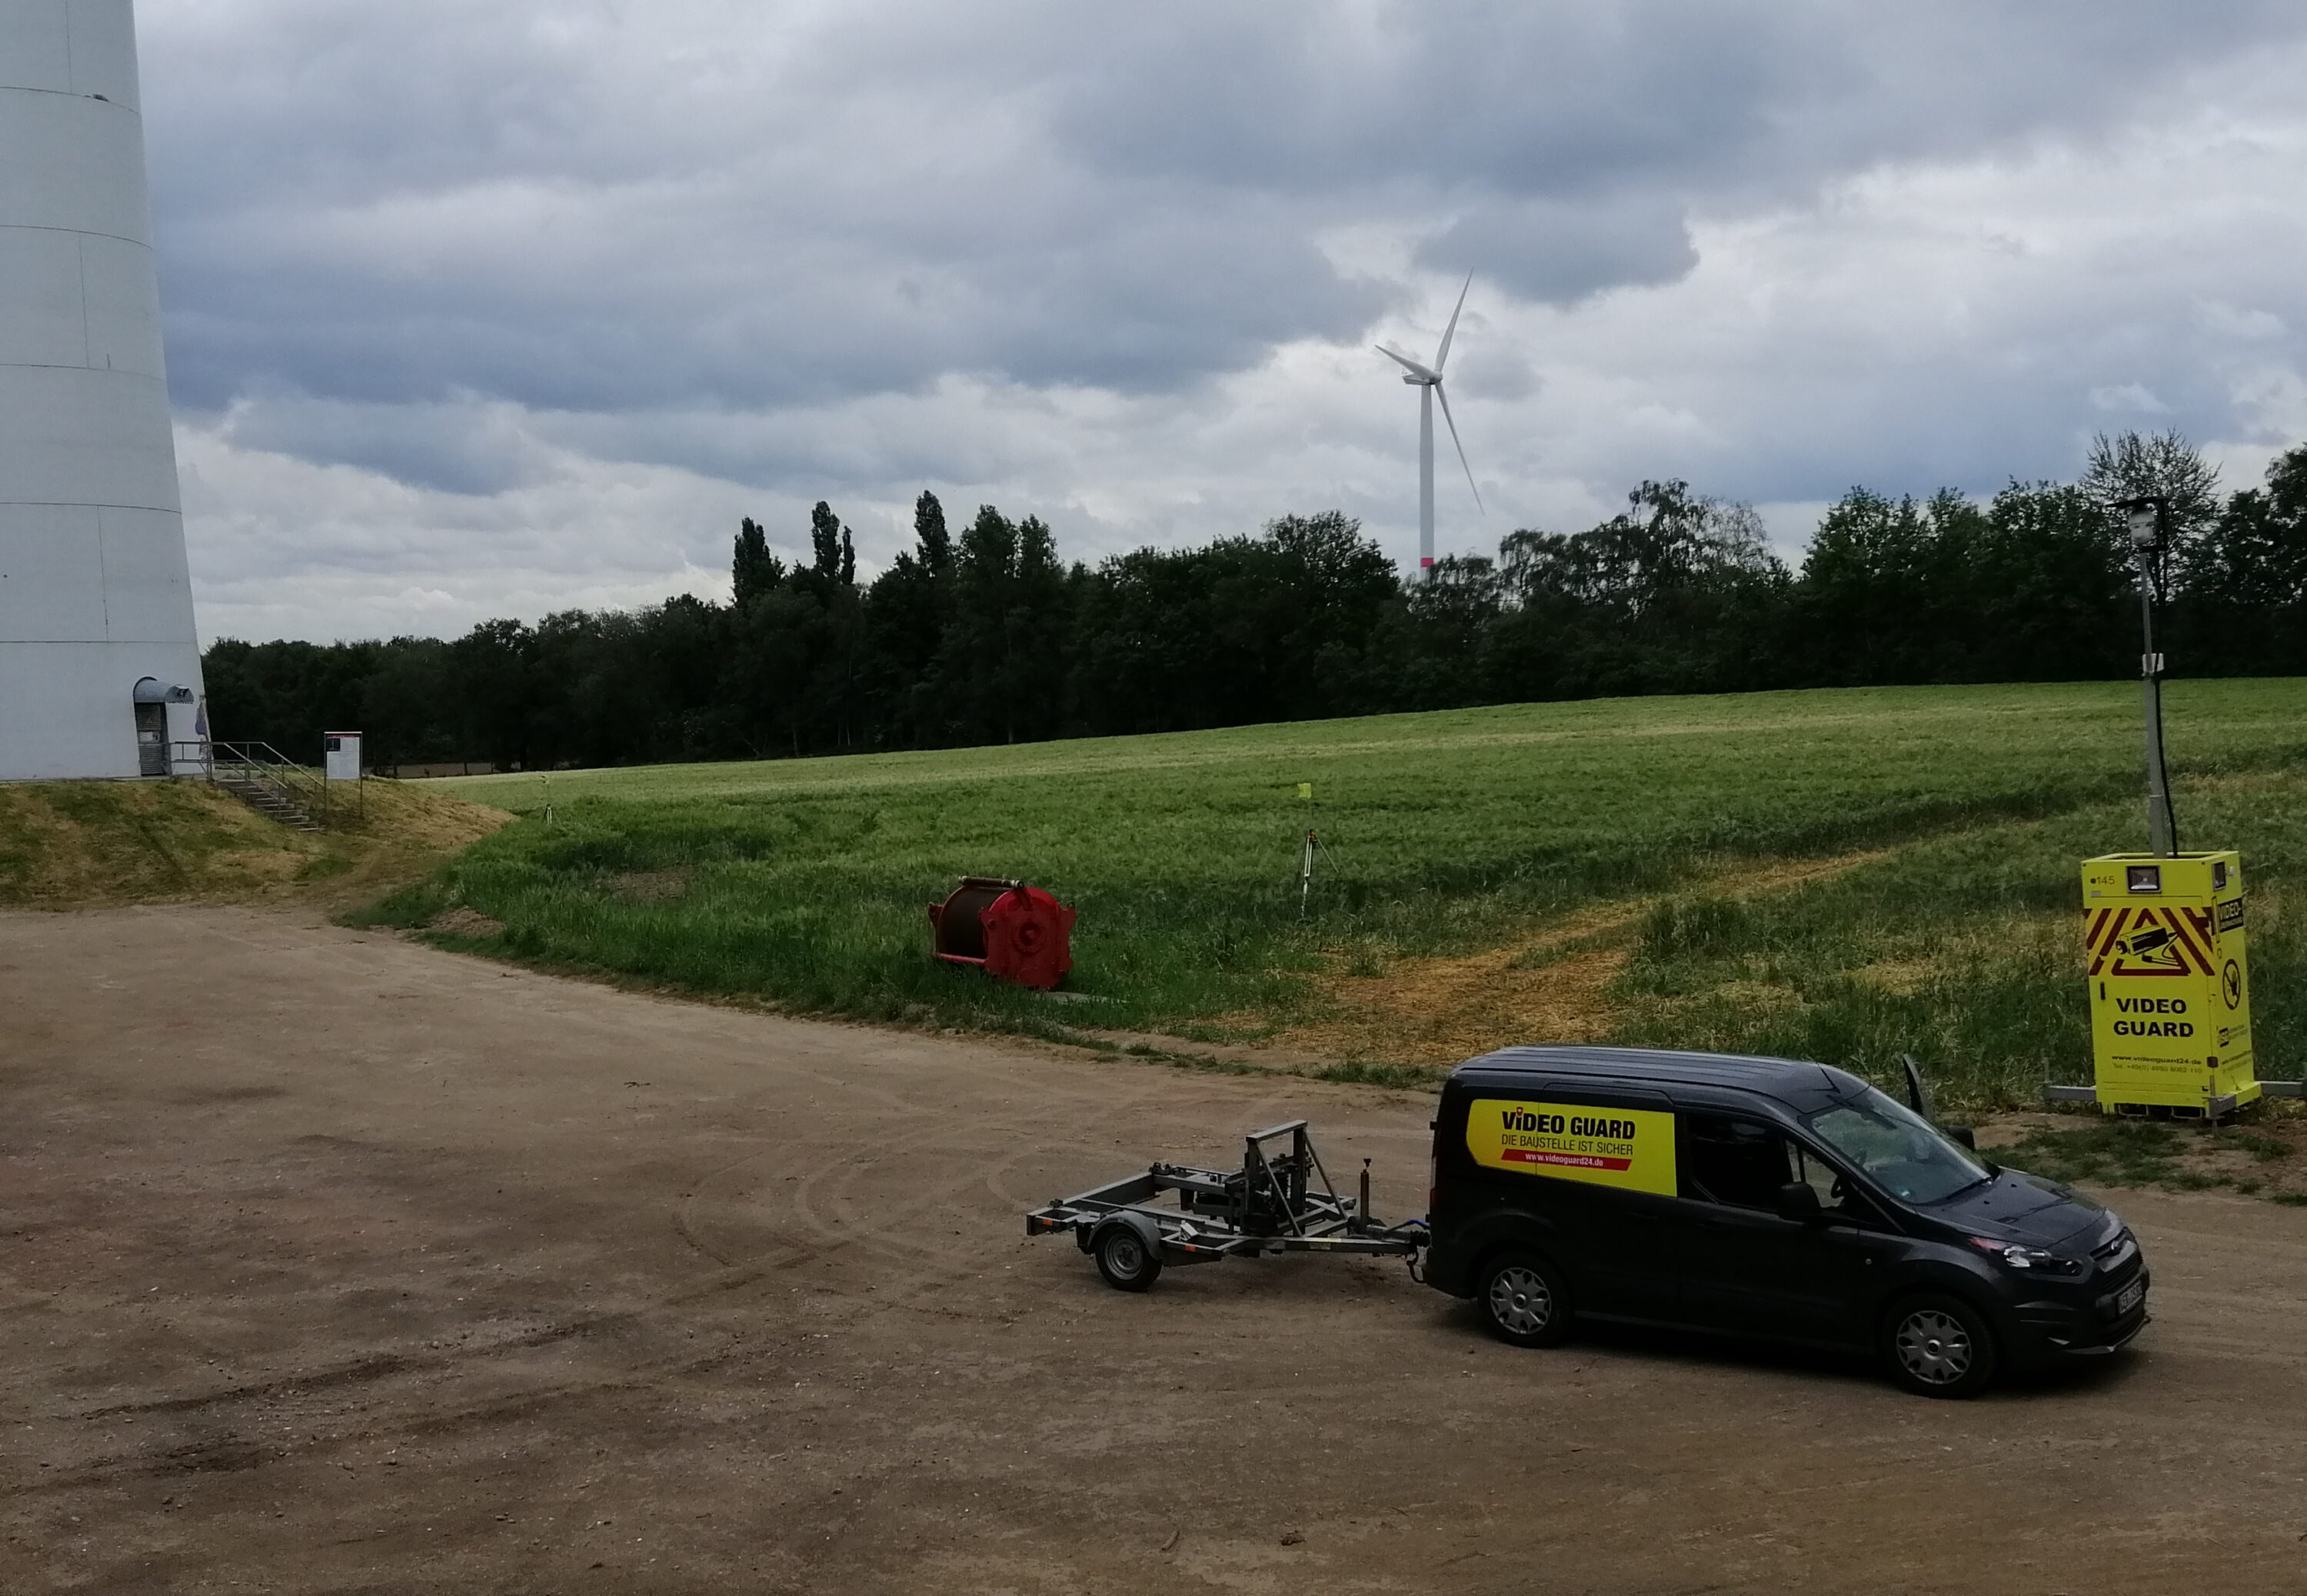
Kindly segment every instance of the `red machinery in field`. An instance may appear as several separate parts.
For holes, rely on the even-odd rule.
[[[943,902],[928,905],[937,959],[984,969],[989,975],[1035,989],[1053,989],[1071,968],[1069,937],[1076,912],[1041,890],[1017,880],[965,876]]]

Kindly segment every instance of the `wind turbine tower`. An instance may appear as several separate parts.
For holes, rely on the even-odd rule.
[[[1419,561],[1421,578],[1430,579],[1435,559],[1435,514],[1433,410],[1437,398],[1479,509],[1483,508],[1451,414],[1444,388],[1443,371],[1471,279],[1470,272],[1430,367],[1384,345],[1376,347],[1405,369],[1402,382],[1420,388],[1419,477],[1420,541]]]
[[[166,775],[199,761],[205,728],[202,678],[163,363],[131,0],[0,0],[0,780]]]

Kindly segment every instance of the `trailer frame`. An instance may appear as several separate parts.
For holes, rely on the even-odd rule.
[[[1147,1289],[1163,1267],[1291,1251],[1406,1258],[1413,1267],[1428,1237],[1425,1220],[1382,1225],[1370,1213],[1368,1165],[1365,1159],[1358,1195],[1341,1197],[1334,1188],[1305,1120],[1298,1119],[1245,1134],[1243,1164],[1238,1172],[1155,1162],[1145,1172],[1034,1208],[1025,1216],[1029,1237],[1069,1232],[1111,1285],[1134,1292]],[[1177,1194],[1177,1208],[1156,1206],[1165,1192]],[[1272,1148],[1287,1138],[1287,1150]]]

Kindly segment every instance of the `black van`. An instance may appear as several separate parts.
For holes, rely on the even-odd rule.
[[[2120,1349],[2146,1325],[2147,1267],[2134,1236],[2115,1215],[2060,1183],[1997,1166],[1949,1138],[1919,1114],[1848,1073],[1812,1062],[1594,1047],[1514,1047],[1468,1061],[1447,1079],[1435,1125],[1428,1282],[1452,1295],[1472,1298],[1493,1334],[1520,1346],[1556,1344],[1581,1320],[1647,1324],[1878,1353],[1897,1382],[1925,1395],[1968,1396],[2002,1370]]]

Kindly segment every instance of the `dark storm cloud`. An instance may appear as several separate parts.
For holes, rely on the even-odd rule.
[[[2088,138],[2136,116],[2184,76],[2302,30],[2297,8],[2252,0],[2195,9],[2153,4],[1941,4],[1921,8],[1701,0],[1634,0],[1616,4],[1354,8],[1258,7],[1192,10],[1193,27],[1166,7],[1059,90],[1055,126],[1068,144],[1109,172],[1287,194],[1334,215],[1438,212],[1454,217],[1420,251],[1425,264],[1479,271],[1521,295],[1560,302],[1621,284],[1652,284],[1689,267],[1688,216],[1803,199],[1822,181],[1889,160],[1960,158],[2045,133]]]
[[[1136,16],[1126,34],[1083,30],[1084,64],[1055,87],[1054,129],[1110,172],[1160,173],[1290,192],[1374,193],[1389,182],[1522,197],[1611,199],[1631,185],[1670,189],[1694,201],[1711,194],[1798,192],[1823,176],[1887,158],[1960,157],[2038,130],[2085,131],[2127,120],[2183,74],[2301,30],[2296,7],[2265,0],[2222,0],[2183,9],[2148,0],[2055,0],[2017,7],[1994,0],[1943,0],[1927,6],[1854,6],[1837,0],[1619,0],[1614,4],[1160,8]]]
[[[175,383],[183,403],[211,410],[259,385],[371,404],[475,393],[555,410],[796,405],[930,384],[945,373],[1155,392],[1252,364],[1282,341],[1357,336],[1401,291],[1340,270],[1318,245],[1326,229],[1378,223],[1409,228],[1434,267],[1476,270],[1519,296],[1558,302],[1687,270],[1691,215],[1768,201],[1881,160],[1971,151],[2050,129],[2088,134],[2174,78],[2294,23],[2289,8],[2263,4],[1959,4],[1897,9],[1825,4],[1179,5],[1124,12],[1058,4],[855,6],[834,15],[736,4],[230,3],[193,7],[146,0],[146,74]]]
[[[534,439],[493,406],[484,403],[382,404],[293,394],[260,394],[244,397],[227,412],[219,431],[239,448],[270,451],[307,460],[348,465],[457,494],[492,495],[534,482],[548,468]]]
[[[1420,260],[1453,272],[1473,271],[1524,299],[1572,301],[1610,287],[1668,282],[1688,270],[1696,260],[1682,207],[1663,195],[1612,203],[1548,200],[1507,201],[1494,199],[1471,206],[1455,222],[1428,241],[1420,252]]]
[[[1376,285],[1341,280],[1299,227],[1277,232],[1265,208],[1221,192],[1190,209],[1098,217],[1102,201],[1010,206],[963,252],[861,231],[817,235],[754,217],[715,218],[687,201],[606,197],[570,217],[560,194],[507,196],[553,213],[540,231],[562,236],[534,260],[519,252],[444,271],[379,273],[360,260],[313,259],[292,238],[270,265],[253,271],[225,258],[230,241],[189,249],[168,279],[173,302],[193,305],[171,323],[172,375],[181,401],[212,408],[258,380],[367,401],[425,399],[467,388],[548,408],[621,409],[708,404],[789,405],[918,386],[948,371],[982,372],[1019,381],[1155,390],[1255,363],[1277,340],[1351,334],[1382,311],[1389,296]],[[407,219],[411,231],[494,226],[420,214]]]

